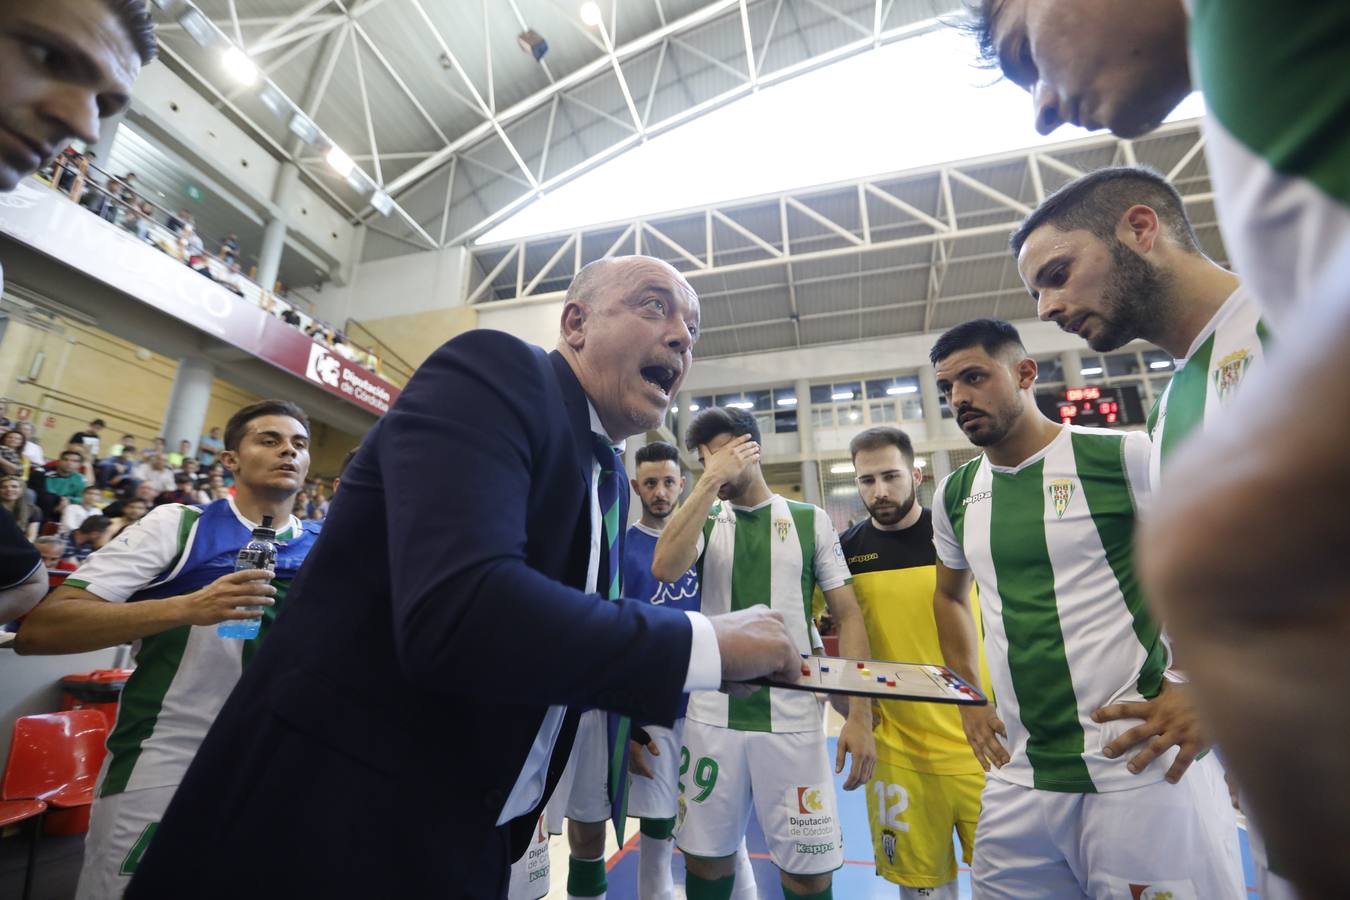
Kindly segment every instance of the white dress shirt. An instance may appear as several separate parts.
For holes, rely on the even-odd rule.
[[[556,704],[548,709],[525,762],[497,820],[498,826],[532,811],[543,797],[549,762],[568,707]],[[687,692],[698,690],[716,690],[721,684],[721,661],[715,631],[707,618],[699,613],[687,611],[692,633],[690,658],[683,690]],[[600,558],[602,526],[597,489],[600,465],[593,459],[590,482],[590,548],[585,589],[586,593],[596,593]],[[607,435],[595,409],[588,399],[591,428],[596,434]],[[624,443],[611,441],[621,453]]]

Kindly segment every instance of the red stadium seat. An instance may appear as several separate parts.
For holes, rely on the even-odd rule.
[[[53,810],[47,817],[45,830],[49,834],[77,834],[86,831],[95,784],[106,753],[107,722],[101,711],[84,709],[21,717],[15,723],[12,744],[0,792],[0,800],[42,800]]]
[[[22,900],[30,900],[38,839],[41,832],[43,815],[47,809],[47,804],[40,800],[17,799],[19,800],[0,800],[0,831],[11,825],[30,820],[29,852],[27,859]]]

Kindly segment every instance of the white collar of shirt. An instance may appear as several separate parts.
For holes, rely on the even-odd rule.
[[[590,423],[590,428],[592,432],[603,436],[621,453],[625,450],[626,440],[621,440],[615,441],[608,433],[601,421],[598,413],[588,397],[587,401]]]

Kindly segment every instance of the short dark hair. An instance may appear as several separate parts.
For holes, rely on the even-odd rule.
[[[130,444],[123,444],[121,453],[124,455],[129,452],[133,453],[137,452],[137,448]]]
[[[68,448],[61,453],[59,458],[64,459],[68,456],[74,456],[83,462],[85,458],[84,454],[80,451]]]
[[[310,432],[310,424],[307,416],[303,409],[293,402],[277,399],[268,399],[242,408],[233,414],[227,423],[224,434],[224,449],[233,451],[238,449],[250,422],[260,417],[272,415],[289,416],[300,422],[307,433]]]
[[[911,438],[901,429],[891,426],[874,426],[859,433],[852,438],[849,446],[850,458],[855,460],[858,453],[865,450],[878,450],[890,446],[897,447],[908,464],[912,466],[914,461],[914,452]]]
[[[661,441],[655,441],[646,444],[637,451],[635,457],[637,465],[648,462],[659,462],[668,461],[676,463],[678,468],[679,462],[678,449],[672,444]]]
[[[976,65],[981,68],[992,69],[1001,68],[997,48],[994,43],[992,32],[994,0],[963,0],[964,14],[953,22],[958,29],[973,37],[976,41],[978,50]]]
[[[1025,354],[1025,347],[1016,328],[1007,321],[990,318],[977,318],[958,325],[943,333],[931,348],[929,356],[931,364],[935,365],[953,353],[978,345],[993,357],[1011,348],[1016,348],[1020,353]]]
[[[146,0],[103,0],[120,20],[126,31],[141,60],[142,65],[147,65],[156,58],[158,49],[152,17]]]
[[[1121,216],[1133,205],[1142,204],[1153,209],[1169,235],[1187,252],[1200,253],[1199,243],[1186,212],[1182,198],[1176,189],[1163,175],[1146,166],[1110,166],[1081,176],[1060,187],[1031,212],[1010,239],[1013,255],[1017,256],[1031,233],[1043,225],[1049,224],[1061,231],[1087,230],[1100,240],[1112,242]]]
[[[89,423],[90,426],[105,427],[106,425],[105,421],[100,418],[96,418]]]
[[[80,524],[76,530],[79,533],[87,535],[105,532],[111,526],[112,521],[109,517],[101,515],[91,515]]]
[[[758,425],[753,415],[743,409],[713,406],[700,412],[691,423],[687,431],[685,443],[688,450],[694,451],[722,434],[729,434],[735,437],[748,434],[754,442],[760,443],[761,439]]]

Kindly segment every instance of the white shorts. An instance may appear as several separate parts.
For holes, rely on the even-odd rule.
[[[77,900],[106,900],[120,898],[130,883],[131,878],[176,790],[175,785],[124,792],[94,799],[91,809],[90,827],[85,840],[84,856],[76,894]]]
[[[544,817],[541,813],[530,842],[524,854],[511,867],[507,900],[539,900],[549,893],[550,881],[550,857],[547,831],[545,827]]]
[[[676,817],[677,809],[679,771],[685,719],[681,718],[674,723],[674,727],[642,726],[659,750],[659,756],[653,756],[645,750],[640,751],[655,774],[653,778],[629,776],[628,814],[633,817],[656,819],[670,819]]]
[[[1248,897],[1240,859],[1236,821],[1218,762],[1212,753],[1193,764],[1176,786],[1163,780],[1127,790],[1089,794],[1051,792],[1011,784],[993,775],[986,779],[972,862],[973,900],[1024,900],[1030,896],[1063,900],[1153,900],[1156,896],[1177,900],[1244,900]]]
[[[735,855],[745,835],[752,803],[774,862],[782,871],[800,875],[825,874],[843,865],[842,841],[831,768],[823,731],[788,733],[745,732],[691,721],[686,722],[680,764],[676,843],[683,853],[712,859]]]
[[[584,712],[581,716],[568,762],[545,808],[546,829],[552,834],[563,834],[564,818],[587,823],[606,822],[610,817],[610,805],[607,791],[608,781],[608,763],[607,712],[598,709]]]

